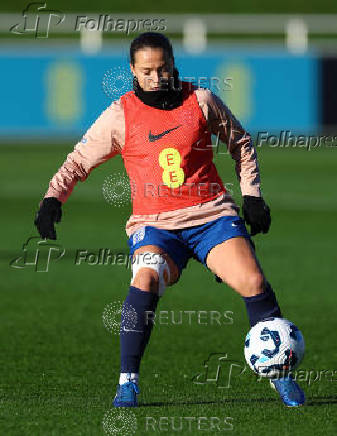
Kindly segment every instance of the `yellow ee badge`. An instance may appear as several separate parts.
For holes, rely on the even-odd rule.
[[[180,166],[182,161],[181,156],[178,150],[172,147],[161,150],[159,157],[159,164],[163,169],[162,179],[165,185],[172,188],[176,188],[182,185],[184,181],[184,171]]]

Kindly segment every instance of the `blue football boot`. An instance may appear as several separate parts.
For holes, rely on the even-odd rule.
[[[304,393],[297,383],[293,380],[291,376],[281,378],[277,379],[271,379],[270,382],[271,387],[277,391],[284,404],[289,407],[295,407],[302,406],[305,401],[305,397]]]
[[[139,394],[139,388],[136,383],[134,383],[130,381],[130,382],[125,383],[117,386],[117,390],[116,395],[112,404],[116,407],[136,407],[138,406],[137,399],[137,394]]]

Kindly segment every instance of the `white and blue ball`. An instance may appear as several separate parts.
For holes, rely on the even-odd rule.
[[[258,323],[252,327],[246,336],[244,350],[245,358],[248,364],[253,371],[260,376],[270,378],[278,378],[286,375],[293,370],[296,369],[303,359],[305,346],[303,336],[300,330],[289,320],[282,318],[268,318]]]

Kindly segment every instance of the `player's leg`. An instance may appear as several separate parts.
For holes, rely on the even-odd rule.
[[[242,296],[245,302],[251,327],[262,319],[273,316],[281,317],[281,312],[274,293],[270,285],[267,281],[259,264],[251,244],[245,236],[231,238],[214,246],[209,252],[206,259],[206,263],[209,269],[232,288]]]
[[[132,259],[132,277],[129,292],[125,300],[122,311],[120,335],[121,369],[119,385],[114,402],[115,407],[129,407],[137,405],[136,396],[138,392],[138,379],[140,363],[152,330],[155,313],[159,298],[163,295],[165,288],[177,282],[183,269],[186,265],[188,258],[188,254],[175,234],[171,232],[157,229],[147,225],[140,237],[130,237],[129,242]]]
[[[158,302],[160,293],[162,295],[166,287],[169,286],[178,280],[179,272],[177,265],[163,249],[155,245],[146,245],[135,250],[132,259],[133,275],[129,292],[124,302],[121,315],[120,344],[121,364],[119,384],[114,402],[115,407],[137,407],[137,401],[136,394],[139,394],[138,383],[140,362],[151,334],[155,312]]]
[[[165,289],[177,281],[179,276],[179,270],[176,264],[166,252],[160,247],[153,245],[146,245],[135,250],[132,258],[132,262],[133,275],[129,292],[125,300],[122,312],[120,341],[121,349],[121,373],[120,382],[124,382],[126,377],[130,373],[133,380],[137,381],[141,359],[149,340],[153,326],[155,312],[159,299],[164,293]],[[132,313],[136,315],[132,318]]]
[[[198,226],[181,231],[181,238],[186,242],[196,258],[213,272],[221,281],[225,282],[239,293],[245,300],[251,326],[267,316],[280,316],[280,310],[273,291],[264,276],[261,268],[256,258],[248,232],[242,219],[237,216],[225,216]]]
[[[169,277],[166,278],[165,271],[164,272],[164,278],[167,282],[166,285],[169,286],[173,284],[178,280],[179,274],[179,270],[176,264],[170,256],[166,253],[164,249],[155,245],[145,245],[135,250],[132,257],[132,261],[135,265],[137,262],[137,255],[144,254],[145,258],[143,263],[146,263],[146,258],[145,253],[149,253],[160,254],[167,264],[170,272]],[[147,267],[144,265],[143,267],[138,269],[136,273],[131,282],[132,286],[138,287],[144,291],[153,293],[158,295],[159,287],[159,273],[154,269],[150,267],[152,266]],[[156,259],[150,259],[149,255],[149,264]]]
[[[255,255],[250,239],[245,233],[241,223],[236,223],[233,227],[242,226],[242,235],[237,234],[233,235],[226,222],[222,227],[221,222],[215,225],[219,228],[209,232],[209,242],[208,253],[205,257],[205,262],[209,269],[215,273],[222,281],[226,283],[240,294],[244,298],[251,326],[268,317],[281,317],[281,312],[274,293],[270,285],[266,280],[262,270]],[[305,397],[304,393],[297,383],[289,376],[269,381],[271,385],[277,391],[284,404],[289,407],[295,407],[303,405],[305,401]],[[216,234],[222,234],[226,240],[213,246],[210,250],[209,248],[212,244],[212,236]]]
[[[251,245],[246,238],[241,236],[233,238],[227,240],[214,246],[209,252],[206,258],[206,263],[209,269],[215,274],[224,282],[225,282],[242,296],[247,297],[257,295],[263,292],[263,288],[264,276]]]

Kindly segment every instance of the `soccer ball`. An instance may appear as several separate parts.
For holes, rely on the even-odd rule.
[[[246,336],[244,351],[246,361],[252,370],[261,377],[274,378],[278,378],[283,377],[293,370],[298,367],[303,358],[305,345],[302,333],[293,323],[286,319],[280,318],[267,318],[252,327]]]

